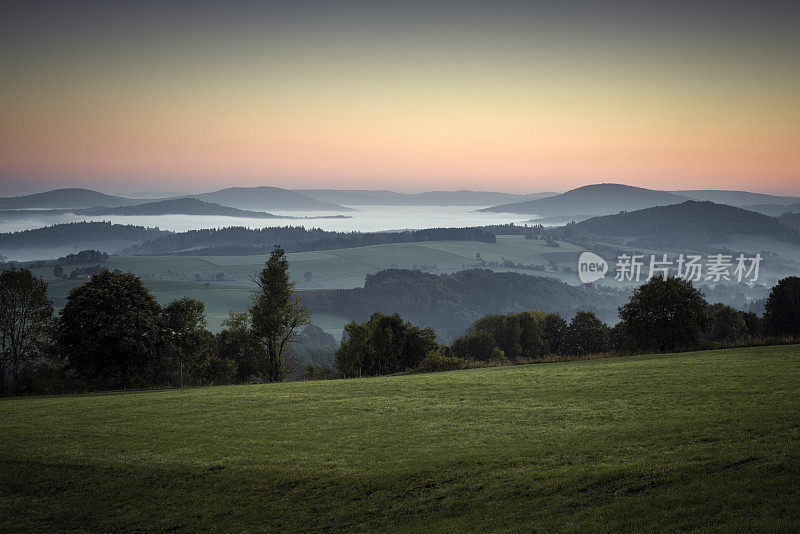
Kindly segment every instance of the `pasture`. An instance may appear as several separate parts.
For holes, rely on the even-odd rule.
[[[800,346],[784,346],[633,357],[361,379],[0,400],[0,531],[305,531],[374,531],[383,532],[688,530],[797,531],[800,505]]]

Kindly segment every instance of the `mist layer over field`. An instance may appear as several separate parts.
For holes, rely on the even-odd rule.
[[[273,218],[265,219],[216,216],[178,215],[139,216],[105,215],[89,216],[68,213],[48,216],[38,210],[31,210],[31,218],[12,220],[0,220],[0,232],[9,232],[33,229],[60,223],[84,221],[110,221],[117,224],[126,224],[149,227],[154,227],[177,232],[195,229],[240,226],[255,228],[292,225],[334,231],[355,231],[366,232],[443,227],[465,227],[524,222],[531,219],[530,215],[503,213],[485,213],[476,211],[487,206],[357,206],[355,211],[347,213],[346,218],[323,218],[342,214],[331,212],[314,212],[304,213],[275,211],[276,216],[285,214],[286,218]]]

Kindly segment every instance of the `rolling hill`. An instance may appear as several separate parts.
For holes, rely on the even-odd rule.
[[[317,189],[315,190],[297,190],[297,192],[318,200],[348,205],[424,206],[432,205],[447,206],[480,206],[531,200],[556,195],[557,193],[514,194],[508,193],[464,190],[452,191],[435,191],[413,194],[398,193],[386,190],[329,190]]]
[[[631,237],[644,237],[667,236],[689,240],[724,238],[731,235],[754,235],[769,236],[788,241],[800,243],[800,234],[784,226],[775,218],[740,208],[704,201],[687,201],[680,204],[656,207],[593,218],[567,226],[576,235]]]
[[[60,209],[69,208],[76,209],[93,207],[97,206],[118,207],[147,202],[147,199],[131,199],[123,197],[107,195],[93,190],[74,188],[61,189],[23,196],[0,198],[0,209],[29,209],[33,208]]]
[[[798,528],[800,461],[796,419],[800,404],[800,350],[797,345],[640,356],[387,377],[21,398],[0,401],[0,530],[11,532],[388,532],[684,532],[796,532]]]
[[[784,205],[792,204],[800,202],[800,197],[790,196],[781,196],[743,191],[719,190],[679,190],[672,193],[686,197],[693,200],[706,201],[751,209],[748,206],[759,204]]]
[[[686,201],[687,198],[671,193],[618,184],[604,183],[584,186],[561,194],[546,198],[515,203],[500,205],[480,210],[486,212],[504,212],[536,215],[540,217],[609,215],[625,210],[634,210],[661,205],[677,204]]]
[[[341,212],[354,210],[334,203],[319,201],[297,192],[279,188],[264,186],[258,187],[238,187],[228,188],[213,192],[195,195],[191,197],[208,202],[215,203],[240,209],[261,211],[266,210],[282,210],[326,211]]]
[[[75,222],[53,225],[36,229],[0,234],[0,253],[10,257],[23,258],[53,258],[86,249],[93,249],[111,253],[127,247],[140,244],[171,233],[159,229],[139,226],[112,224],[108,222]]]
[[[279,217],[271,213],[243,210],[214,203],[207,202],[194,198],[178,198],[127,206],[115,207],[97,207],[76,211],[75,213],[81,215],[146,215],[151,216],[175,214],[223,216],[246,218],[274,218]]]
[[[624,303],[624,295],[613,291],[571,286],[552,278],[509,272],[495,272],[485,269],[469,269],[450,274],[425,273],[418,270],[390,269],[366,275],[364,286],[359,288],[315,291],[307,293],[303,302],[315,313],[335,313],[365,322],[374,312],[397,313],[417,325],[433,328],[441,339],[448,340],[463,334],[464,330],[476,320],[488,314],[540,310],[557,313],[569,319],[577,310],[594,309],[602,319],[613,321],[617,316],[617,307]]]

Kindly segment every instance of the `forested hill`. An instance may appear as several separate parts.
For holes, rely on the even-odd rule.
[[[679,203],[689,199],[669,192],[652,190],[620,184],[605,183],[583,186],[552,197],[524,202],[495,206],[480,211],[493,212],[506,212],[536,215],[542,217],[582,215],[601,215],[617,213],[623,210],[632,210]]]
[[[800,242],[800,234],[782,225],[777,219],[758,213],[735,207],[710,202],[688,201],[677,205],[662,206],[594,218],[566,226],[575,235],[635,237],[656,236],[683,236],[695,239],[719,239],[735,234],[770,236],[793,242]]]
[[[366,276],[364,288],[316,291],[304,293],[304,303],[315,312],[335,313],[359,321],[367,320],[374,312],[397,313],[417,325],[435,328],[439,341],[446,341],[463,334],[466,328],[479,318],[489,314],[539,310],[558,313],[568,319],[578,310],[595,310],[602,319],[613,323],[616,319],[616,309],[625,301],[625,294],[611,289],[601,291],[590,287],[573,287],[554,279],[509,272],[499,273],[483,269],[466,270],[452,274],[436,275],[418,271],[391,269]]]
[[[63,245],[71,243],[82,243],[116,241],[127,241],[142,242],[157,238],[169,233],[156,228],[149,228],[138,226],[113,224],[109,222],[78,222],[53,225],[37,229],[0,234],[0,249],[14,249],[32,247],[47,247]]]
[[[81,210],[77,213],[81,215],[146,215],[150,216],[174,214],[223,216],[246,218],[276,218],[276,215],[266,212],[243,210],[214,203],[207,202],[193,198],[178,198],[146,203],[137,205],[116,207],[98,207]]]
[[[73,188],[55,190],[23,196],[0,198],[0,209],[28,209],[33,208],[40,209],[55,208],[59,209],[68,208],[86,208],[94,206],[106,206],[113,207],[134,204],[138,202],[127,198],[108,195],[92,190]]]
[[[121,252],[122,255],[163,255],[176,254],[214,256],[263,254],[269,252],[276,243],[289,252],[323,250],[395,243],[450,240],[467,241],[496,242],[495,234],[481,228],[448,228],[398,232],[352,233],[335,232],[299,227],[287,226],[258,229],[250,229],[242,227],[231,227],[220,229],[202,229],[166,235],[140,245],[131,247]]]

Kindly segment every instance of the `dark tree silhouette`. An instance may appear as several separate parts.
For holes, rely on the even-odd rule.
[[[288,263],[283,249],[275,246],[264,268],[256,281],[260,291],[254,296],[250,311],[252,332],[264,347],[267,355],[266,378],[271,381],[280,381],[283,376],[283,358],[299,327],[310,323],[310,314],[302,305],[300,297],[294,293],[294,283],[289,280]]]
[[[638,288],[627,304],[619,308],[626,343],[629,347],[637,349],[654,349],[662,352],[696,348],[700,344],[708,323],[708,306],[701,292],[693,287],[689,281],[673,277],[665,279],[660,277],[652,279]]]
[[[5,271],[0,274],[0,394],[14,393],[18,380],[20,370],[40,357],[51,338],[53,322],[53,304],[47,297],[47,284],[26,269]]]
[[[162,363],[162,334],[161,309],[155,299],[139,278],[129,273],[114,273],[106,270],[94,276],[87,282],[72,289],[68,295],[65,307],[60,311],[59,340],[63,356],[71,368],[92,387],[109,388],[119,388],[156,385],[164,380],[159,374],[159,367]]]
[[[779,281],[777,285],[773,287],[765,305],[765,320],[770,334],[781,336],[800,336],[800,277],[790,276]]]

